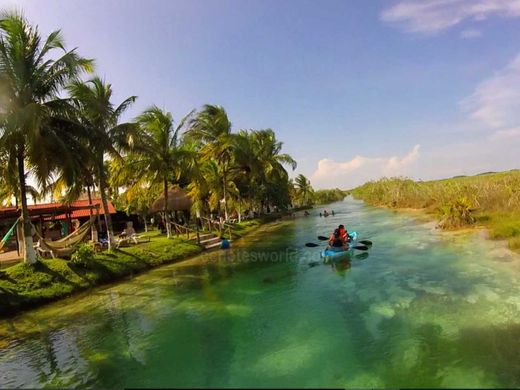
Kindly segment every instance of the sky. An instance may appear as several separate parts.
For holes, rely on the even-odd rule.
[[[423,180],[520,168],[520,0],[319,0],[154,0],[144,1],[122,0],[0,0],[0,8],[22,10],[31,23],[38,25],[42,35],[61,28],[68,48],[77,47],[80,54],[96,60],[96,73],[112,84],[116,103],[131,95],[139,97],[124,119],[131,119],[153,103],[171,112],[176,120],[208,103],[224,106],[235,130],[272,128],[284,145],[284,150],[297,160],[298,166],[291,176],[301,173],[309,177],[315,188],[350,188],[384,176],[405,176]]]

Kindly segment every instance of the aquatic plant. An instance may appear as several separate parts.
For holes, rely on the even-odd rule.
[[[471,204],[467,198],[463,197],[447,205],[443,205],[438,208],[438,212],[440,219],[439,226],[446,229],[452,228],[456,228],[475,223],[476,218],[472,215],[474,210]]]
[[[395,208],[409,208],[422,209],[438,218],[440,227],[449,229],[472,225],[477,223],[482,224],[490,228],[491,238],[508,239],[510,249],[520,249],[520,174],[520,170],[512,170],[507,172],[485,174],[432,181],[415,181],[404,177],[386,178],[369,182],[350,191],[354,197],[373,205]]]

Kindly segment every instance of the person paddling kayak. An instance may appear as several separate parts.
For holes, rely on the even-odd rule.
[[[332,248],[341,249],[346,249],[346,244],[344,240],[341,236],[339,229],[335,229],[333,234],[330,236],[328,244],[329,244],[329,248],[328,249]]]
[[[349,235],[346,229],[343,224],[340,224],[338,228],[340,234],[343,240],[345,245],[349,243],[351,240]]]

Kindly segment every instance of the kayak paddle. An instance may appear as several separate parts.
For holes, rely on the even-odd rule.
[[[368,258],[369,254],[368,252],[362,252],[364,253],[357,254],[353,257],[360,260],[364,260],[364,259]]]
[[[372,245],[372,241],[368,240],[360,240],[358,242],[364,245],[370,246]],[[329,239],[328,237],[322,236],[317,236],[318,240],[323,241],[328,241]]]
[[[362,250],[364,251],[370,249],[367,246],[363,245],[357,245],[352,247],[353,249]]]
[[[357,246],[352,246],[351,248],[359,250],[363,250],[364,251],[370,249],[367,246],[363,245],[355,245]],[[308,247],[316,247],[320,246],[320,244],[312,243],[306,243],[305,246]]]

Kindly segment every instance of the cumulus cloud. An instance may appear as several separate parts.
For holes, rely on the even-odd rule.
[[[470,117],[484,125],[502,133],[507,134],[520,126],[520,53],[510,64],[503,69],[497,72],[490,78],[480,83],[475,90],[473,94],[460,102],[465,111],[469,113]]]
[[[516,127],[518,128],[514,128],[502,130],[497,131],[491,135],[490,139],[495,140],[517,139],[520,140],[520,127]]]
[[[467,30],[463,30],[460,34],[460,37],[464,39],[472,39],[481,37],[482,35],[481,31],[474,29],[465,29]]]
[[[360,184],[368,180],[375,179],[385,176],[393,176],[406,174],[410,166],[420,158],[420,145],[415,145],[410,152],[403,156],[381,157],[367,157],[359,155],[349,161],[343,162],[337,162],[333,160],[325,158],[318,162],[318,167],[312,175],[311,180],[319,185],[332,186],[340,184],[344,186],[352,186]]]
[[[380,16],[381,20],[402,26],[406,32],[429,34],[434,34],[457,25],[466,20],[481,21],[491,16],[510,17],[520,17],[520,0],[429,0],[413,1],[407,0],[402,1],[383,11]]]

